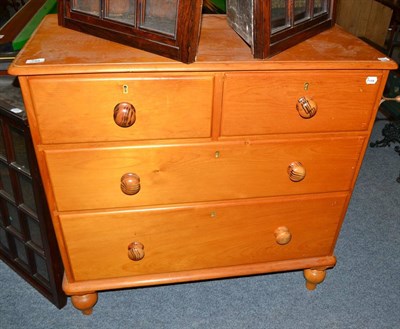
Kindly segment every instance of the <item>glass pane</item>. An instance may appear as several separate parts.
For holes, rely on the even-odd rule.
[[[162,1],[156,0],[145,0],[145,7],[142,13],[141,22],[140,27],[165,34],[175,35],[176,29],[177,14],[178,0],[166,0]]]
[[[36,206],[35,202],[33,189],[31,180],[28,178],[22,175],[18,175],[19,180],[22,193],[23,201],[23,203],[34,211],[36,212]]]
[[[109,19],[125,23],[130,25],[135,26],[136,8],[136,0],[110,0],[107,2],[106,17]]]
[[[49,281],[48,269],[47,268],[46,262],[42,257],[35,253],[34,256],[36,264],[36,269],[38,274],[39,274],[48,281]]]
[[[327,0],[314,0],[314,16],[327,12]]]
[[[72,10],[80,11],[86,13],[97,16],[99,16],[100,12],[100,0],[96,1],[97,0],[73,0],[71,6]]]
[[[8,211],[9,219],[10,224],[17,230],[20,232],[22,232],[21,224],[20,221],[20,217],[19,219],[17,208],[9,203],[7,203],[7,207]]]
[[[29,165],[27,152],[26,148],[25,139],[22,131],[11,129],[11,133],[13,144],[15,156],[15,161],[17,166],[29,172]]]
[[[17,257],[21,260],[26,264],[28,264],[28,260],[27,253],[25,247],[25,246],[22,242],[17,239],[15,239],[14,238],[17,252]]]
[[[309,0],[295,0],[294,3],[294,21],[297,22],[305,19],[310,17],[310,14],[308,8],[309,8],[308,5]]]
[[[2,189],[6,191],[12,198],[13,196],[13,191],[12,186],[9,169],[8,165],[3,164],[5,163],[0,162],[0,177],[2,185]]]
[[[273,31],[271,32],[273,33],[283,28],[288,26],[289,22],[287,12],[287,1],[285,0],[272,0],[271,7],[271,26]]]
[[[8,250],[9,250],[9,244],[8,246],[7,236],[5,230],[0,227],[0,245],[3,249]]]
[[[0,156],[4,157],[5,159],[6,157],[6,150],[4,141],[3,136],[3,129],[2,122],[0,119]]]
[[[42,248],[43,248],[42,238],[40,229],[39,224],[37,221],[29,217],[28,218],[28,225],[30,234],[30,238],[34,243]]]

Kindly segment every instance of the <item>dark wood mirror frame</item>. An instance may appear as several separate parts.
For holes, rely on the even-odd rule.
[[[287,25],[280,29],[274,31],[272,27],[272,6],[273,0],[250,0],[246,1],[234,0],[227,0],[227,11],[228,21],[235,31],[250,44],[255,58],[267,58],[299,43],[333,26],[335,22],[335,8],[336,0],[326,0],[326,11],[314,16],[312,13],[315,0],[304,0],[305,9],[309,16],[296,22],[294,5],[294,0],[285,0],[286,9]],[[251,30],[251,33],[246,32]]]
[[[104,14],[108,4],[108,0],[100,0],[100,11],[98,16],[73,9],[73,2],[78,0],[60,0],[58,6],[58,15],[59,25],[72,29],[131,46],[151,52],[186,63],[190,63],[196,60],[201,19],[202,4],[202,0],[193,0],[177,1],[176,24],[174,35],[166,33],[162,33],[143,28],[138,24],[129,25],[120,21],[107,19]],[[137,23],[141,18],[146,4],[145,0],[136,0],[134,3],[138,8],[135,14]]]

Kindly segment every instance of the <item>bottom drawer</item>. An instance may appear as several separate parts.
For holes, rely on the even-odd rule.
[[[59,215],[73,277],[75,281],[100,279],[201,269],[323,256],[327,256],[332,254],[347,197],[346,193],[301,197],[272,198],[268,199],[236,202],[226,202],[167,208],[139,209],[127,211]],[[131,260],[128,256],[128,246],[135,241],[143,245],[144,257],[138,261]],[[142,255],[142,250],[138,248],[131,252],[138,256]]]

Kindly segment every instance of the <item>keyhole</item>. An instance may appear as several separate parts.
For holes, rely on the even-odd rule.
[[[128,94],[129,90],[128,89],[128,85],[123,85],[123,94]]]

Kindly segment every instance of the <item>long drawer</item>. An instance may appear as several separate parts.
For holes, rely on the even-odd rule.
[[[302,194],[335,191],[344,191],[350,188],[357,166],[364,139],[360,137],[342,137],[336,138],[297,139],[292,141],[287,140],[219,143],[121,147],[94,149],[46,150],[45,154],[51,182],[59,211],[142,206],[233,199],[239,199],[280,195]],[[305,178],[297,182],[296,171],[293,178],[293,164],[303,173]],[[124,180],[131,174],[130,180]]]
[[[366,130],[370,121],[376,98],[382,79],[381,74],[376,72],[321,72],[299,71],[297,72],[240,73],[230,73],[225,75],[221,132],[221,136],[246,135],[258,135],[276,133],[283,133]],[[310,109],[307,115],[307,105]]]
[[[123,75],[84,77],[35,77],[29,78],[30,89],[34,91],[33,104],[42,144],[154,139],[210,137],[211,132],[211,125],[214,79],[212,75],[189,75],[157,76],[136,74],[135,76]]]
[[[192,270],[237,265],[251,264],[331,255],[347,197],[346,192],[327,195],[315,195],[311,197],[275,198],[249,202],[209,204],[186,207],[145,209],[140,210],[60,215],[60,220],[68,257],[70,261],[74,278],[77,281]],[[132,256],[132,249],[136,258],[129,258],[128,253]]]

